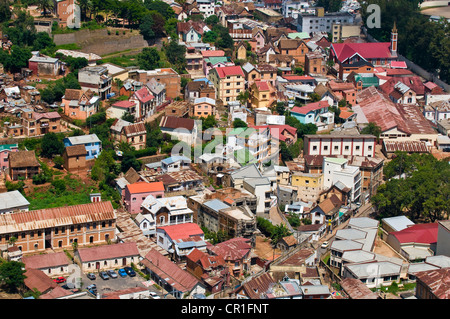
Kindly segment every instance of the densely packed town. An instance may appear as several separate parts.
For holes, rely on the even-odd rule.
[[[357,0],[341,2],[301,0],[221,1],[208,0],[98,1],[25,1],[1,4],[2,33],[0,111],[0,286],[2,299],[450,299],[450,162],[450,89],[441,70],[429,73],[401,54],[404,24],[395,20],[384,26],[387,41],[376,41],[365,24],[366,12]],[[448,19],[432,16],[428,23],[448,28]]]

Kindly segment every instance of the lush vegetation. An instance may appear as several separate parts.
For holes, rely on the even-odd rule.
[[[25,266],[22,262],[12,261],[2,261],[0,264],[0,282],[7,292],[14,293],[18,292],[24,285],[24,281],[26,277],[24,273],[25,273]]]
[[[418,154],[408,155],[403,152],[397,152],[396,157],[385,166],[384,171],[385,175],[388,180],[377,189],[377,194],[372,198],[372,202],[377,209],[380,218],[402,215],[407,215],[413,222],[423,222],[434,221],[448,218],[450,210],[450,166],[448,159],[442,160],[438,160],[430,154]]]
[[[272,244],[275,245],[283,238],[292,234],[287,228],[287,227],[282,224],[280,225],[273,225],[271,221],[262,217],[257,217],[257,225],[261,232],[265,235],[271,238]]]
[[[381,28],[374,28],[368,29],[368,32],[379,41],[384,41],[389,42],[391,31],[395,21],[398,31],[398,49],[399,53],[430,72],[438,74],[444,82],[450,83],[450,38],[448,35],[450,31],[450,23],[443,19],[439,22],[435,22],[429,21],[429,17],[420,13],[419,4],[422,0],[399,0],[395,1],[381,0],[370,0],[362,3],[361,13],[364,22],[372,12],[366,10],[367,6],[371,4],[376,4],[380,6],[381,10]]]

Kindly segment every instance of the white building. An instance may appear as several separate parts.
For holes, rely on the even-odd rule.
[[[308,1],[302,1],[288,0],[282,2],[282,6],[281,11],[283,15],[285,18],[290,17],[291,17],[297,20],[299,15],[302,13],[304,13],[309,11],[313,12],[313,10],[311,9]]]
[[[323,8],[321,12],[321,10],[316,9],[314,13],[303,13],[298,16],[298,20],[297,31],[300,32],[316,33],[319,32],[327,32],[331,33],[332,29],[332,25],[337,23],[346,24],[354,24],[354,18],[351,14],[344,12],[324,13]]]
[[[0,193],[0,214],[6,214],[15,212],[20,211],[28,211],[30,203],[28,201],[18,190],[10,191],[11,192]]]
[[[304,140],[304,155],[321,155],[325,156],[334,155],[362,156],[375,157],[376,136],[372,135],[323,135],[305,135]]]
[[[348,160],[343,158],[332,158],[324,157],[323,165],[324,183],[324,188],[329,189],[333,185],[338,182],[342,183],[347,187],[351,189],[351,193],[349,200],[352,202],[359,202],[361,193],[361,173],[359,167],[348,165]]]
[[[142,213],[135,218],[137,224],[146,236],[152,236],[156,234],[156,228],[162,226],[184,224],[193,222],[193,211],[188,208],[186,198],[182,196],[177,196],[161,198],[156,198],[149,194],[141,204],[142,209]]]
[[[314,93],[314,87],[310,85],[304,84],[300,84],[302,85],[286,85],[285,88],[285,95],[289,97],[291,99],[297,99],[303,102],[303,103],[307,103],[310,99],[309,95],[313,93]]]
[[[108,68],[104,66],[87,66],[87,67],[80,69],[78,73],[78,80],[83,91],[90,90],[99,95],[102,100],[106,99],[108,94],[111,93],[112,77],[108,73]]]
[[[190,168],[191,161],[192,160],[182,155],[180,156],[172,156],[161,160],[161,168],[164,173],[175,172],[177,172],[183,169],[187,169]]]
[[[215,14],[215,1],[211,0],[196,0],[197,6],[199,10],[205,19],[209,17],[210,16]]]
[[[277,199],[273,191],[270,180],[266,177],[259,178],[248,178],[244,179],[243,186],[244,189],[257,197],[257,201],[256,214],[269,214],[270,208],[277,204]]]

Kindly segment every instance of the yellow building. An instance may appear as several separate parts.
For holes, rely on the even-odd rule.
[[[247,58],[247,52],[245,43],[241,41],[236,47],[236,59],[241,60],[246,60]]]
[[[270,82],[266,81],[255,81],[250,88],[250,94],[251,104],[253,108],[261,108],[266,107],[268,108],[276,101],[275,96],[275,91]]]
[[[297,172],[293,172],[291,179],[291,185],[298,187],[298,199],[306,202],[311,201],[316,201],[319,197],[319,196],[323,189],[323,174]]]
[[[236,101],[239,94],[245,90],[245,81],[244,74],[240,66],[230,66],[226,67],[215,68],[211,69],[209,73],[209,79],[213,84],[216,94],[216,99],[220,100],[224,103]]]

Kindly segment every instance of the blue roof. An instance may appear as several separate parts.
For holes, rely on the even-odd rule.
[[[174,163],[178,161],[186,161],[190,162],[192,161],[188,158],[184,156],[173,156],[166,158],[160,161],[163,163],[167,165]]]
[[[217,212],[222,209],[229,208],[230,206],[221,201],[217,199],[214,199],[204,203],[204,205],[208,207]]]

